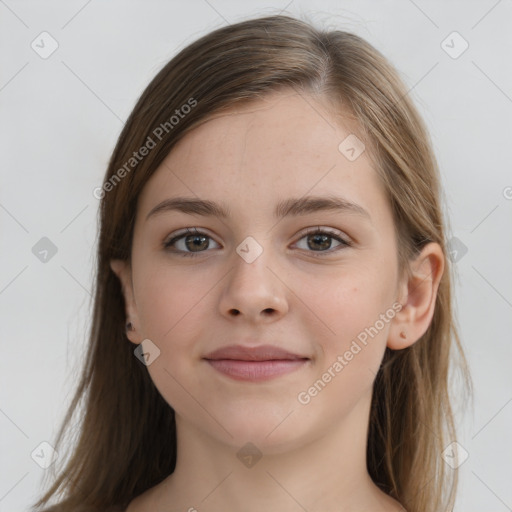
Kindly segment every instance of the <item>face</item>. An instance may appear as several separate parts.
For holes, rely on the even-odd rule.
[[[139,199],[132,250],[131,281],[133,299],[129,311],[136,331],[131,339],[151,352],[156,346],[160,352],[147,368],[160,393],[176,412],[178,424],[187,424],[198,431],[239,448],[249,440],[259,447],[276,452],[306,443],[349,421],[363,400],[370,400],[372,385],[382,359],[397,306],[398,274],[397,248],[391,209],[366,151],[356,158],[342,143],[357,128],[338,116],[318,97],[282,91],[214,117],[189,133],[178,143],[146,185]],[[176,207],[164,202],[178,198],[215,203],[225,210],[225,218],[197,205]],[[242,352],[222,354],[213,360],[210,353],[231,345],[242,346]],[[322,201],[312,202],[312,198],[338,200],[338,208],[322,208]],[[254,351],[249,349],[267,344],[286,352]]]

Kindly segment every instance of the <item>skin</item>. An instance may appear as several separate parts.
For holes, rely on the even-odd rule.
[[[175,473],[131,502],[127,512],[153,510],[188,511],[258,511],[265,510],[322,512],[389,511],[406,510],[372,483],[366,467],[367,428],[372,386],[386,347],[399,350],[415,343],[427,329],[433,315],[436,293],[444,266],[443,252],[437,244],[429,243],[411,264],[412,277],[401,278],[392,213],[367,151],[351,162],[338,150],[339,143],[358,128],[347,118],[334,117],[333,110],[323,98],[289,90],[277,92],[212,118],[184,136],[144,187],[138,202],[131,263],[115,260],[110,265],[123,284],[127,318],[135,328],[126,334],[135,345],[148,338],[160,349],[160,355],[146,368],[159,391],[176,412],[178,455]],[[300,370],[263,382],[239,382],[220,374],[202,358],[209,352],[228,344],[241,343],[251,338],[255,345],[269,343],[310,358]],[[338,195],[364,208],[369,217],[346,211],[323,211],[277,220],[272,215],[277,201],[308,195]],[[403,307],[331,381],[306,404],[299,403],[298,394],[309,389],[335,361],[349,349],[354,339],[398,302]],[[206,199],[227,204],[232,214],[226,219],[169,211],[145,219],[152,208],[164,200],[179,196]],[[161,246],[182,228],[195,228],[209,236],[195,257],[184,257]],[[324,252],[303,230],[320,226],[351,242],[350,247],[328,238]],[[235,250],[247,236],[253,237],[264,251],[249,264]],[[264,455],[253,467],[247,467],[236,457],[239,450],[249,441]],[[175,250],[194,252],[193,240],[187,245],[184,237],[174,245]]]

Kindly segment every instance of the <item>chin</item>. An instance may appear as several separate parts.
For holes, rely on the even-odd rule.
[[[307,438],[313,433],[314,425],[308,425],[304,418],[299,418],[300,409],[294,410],[294,406],[281,404],[270,404],[268,400],[263,404],[256,402],[246,403],[244,407],[231,406],[219,416],[227,419],[222,423],[226,429],[233,437],[226,435],[222,440],[238,450],[248,443],[252,443],[260,450],[266,454],[278,454],[291,450],[304,444]]]

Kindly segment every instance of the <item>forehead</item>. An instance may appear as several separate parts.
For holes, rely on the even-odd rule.
[[[268,94],[262,98],[234,106],[226,112],[215,113],[181,140],[172,151],[169,162],[179,160],[182,155],[191,163],[198,160],[204,160],[205,153],[212,159],[212,165],[231,156],[254,158],[267,163],[265,167],[270,172],[279,170],[289,161],[295,162],[298,158],[316,159],[337,157],[339,153],[338,144],[348,135],[359,130],[357,123],[344,115],[334,115],[332,105],[323,97],[285,90]],[[272,163],[272,158],[277,154],[281,161]],[[197,144],[201,144],[201,152],[197,152]],[[274,172],[274,177],[278,176],[279,172]]]
[[[370,205],[384,207],[384,192],[366,150],[355,159],[347,158],[345,141],[353,145],[354,136],[363,142],[357,123],[352,119],[334,111],[331,103],[319,97],[293,91],[279,91],[242,105],[237,105],[227,111],[213,115],[182,138],[147,183],[139,199],[139,214],[145,216],[156,203],[173,196],[192,196],[238,204],[242,209],[254,201],[261,208],[270,207],[280,199],[301,196],[311,193],[315,195],[339,193],[371,209]]]

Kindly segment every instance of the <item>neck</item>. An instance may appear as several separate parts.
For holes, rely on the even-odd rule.
[[[234,511],[255,512],[263,510],[286,512],[296,512],[303,510],[310,512],[353,512],[367,510],[374,512],[403,510],[397,503],[386,495],[372,482],[366,467],[366,450],[368,417],[371,395],[361,399],[341,425],[334,425],[325,431],[323,436],[307,440],[298,440],[295,448],[283,450],[276,447],[261,447],[262,456],[259,460],[247,450],[218,441],[177,415],[176,422],[178,443],[177,450],[177,461],[175,471],[152,491],[151,502],[157,510],[181,510],[190,512],[217,511],[229,512]]]

